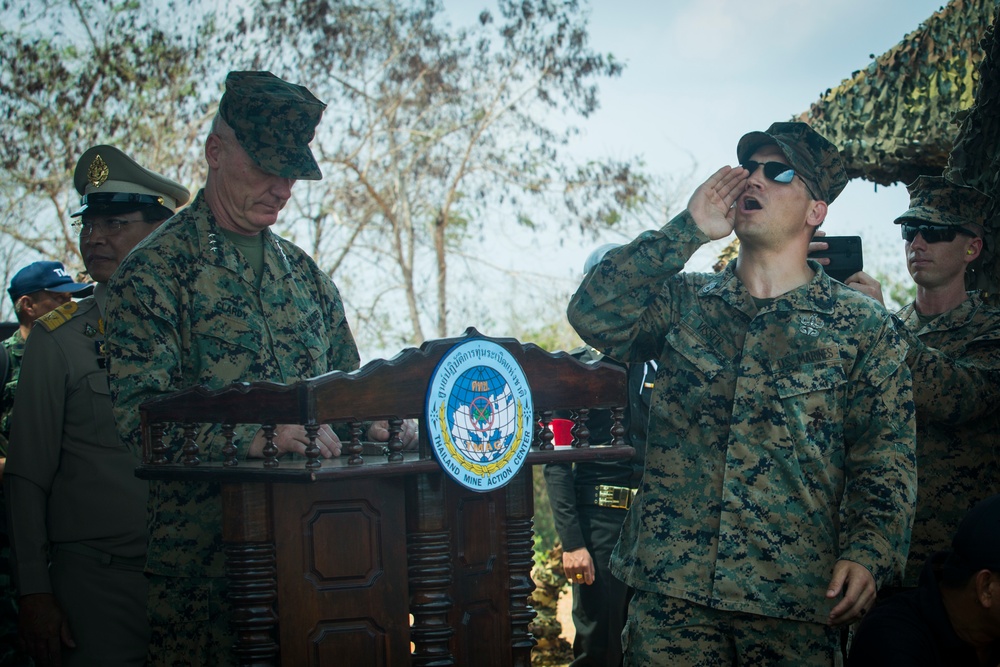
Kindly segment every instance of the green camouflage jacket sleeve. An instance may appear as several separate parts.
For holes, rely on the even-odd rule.
[[[1000,488],[1000,412],[995,408],[1000,400],[1000,309],[988,304],[978,295],[971,295],[958,306],[923,325],[912,304],[900,310],[901,330],[909,344],[908,364],[911,368],[917,417],[917,451],[920,476],[917,507],[909,555],[903,585],[916,586],[924,564],[935,552],[949,549],[951,539],[961,520],[972,506]]]

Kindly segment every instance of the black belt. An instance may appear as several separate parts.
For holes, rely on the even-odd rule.
[[[580,486],[576,488],[578,504],[593,505],[608,508],[628,510],[631,506],[637,491],[631,488],[607,485],[599,485],[591,486]]]
[[[142,572],[145,566],[146,556],[136,557],[126,557],[116,556],[79,543],[54,543],[52,547],[52,552],[63,551],[98,560],[106,566],[133,571]]]

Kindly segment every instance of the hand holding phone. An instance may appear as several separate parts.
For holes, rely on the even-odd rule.
[[[825,257],[829,259],[829,263],[824,266],[824,270],[831,278],[843,282],[850,276],[859,271],[863,270],[863,258],[862,245],[860,236],[816,236],[813,241],[828,243],[828,249],[810,252],[808,256],[813,259]]]

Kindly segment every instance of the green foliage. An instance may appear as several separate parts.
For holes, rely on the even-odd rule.
[[[534,545],[535,560],[537,564],[541,556],[551,550],[558,540],[546,486],[543,474],[543,466],[532,466],[532,474],[534,502],[533,529],[535,534]]]
[[[147,3],[134,0],[0,0],[0,56],[5,64],[0,79],[0,158],[6,174],[0,185],[0,238],[18,249],[14,257],[34,253],[82,268],[67,214],[77,199],[70,180],[77,156],[95,143],[112,143],[144,164],[197,190],[206,176],[201,147],[228,69],[264,69],[308,87],[329,105],[312,144],[324,175],[323,181],[298,183],[278,230],[298,240],[328,273],[353,289],[345,294],[358,337],[381,345],[422,343],[426,331],[448,336],[451,318],[466,325],[464,293],[482,291],[504,271],[481,245],[485,229],[516,220],[526,235],[554,225],[596,233],[618,226],[643,202],[652,179],[643,175],[638,160],[576,165],[564,152],[578,132],[565,118],[586,119],[598,106],[598,82],[621,73],[623,65],[611,55],[595,52],[588,43],[587,12],[578,0],[499,0],[470,27],[452,28],[437,0],[259,0],[217,7],[210,3]]]
[[[0,81],[0,160],[5,174],[0,185],[0,232],[17,246],[67,263],[70,268],[83,270],[67,214],[77,201],[72,188],[72,172],[79,154],[97,143],[112,143],[144,163],[183,182],[191,182],[199,170],[192,159],[195,143],[193,128],[204,120],[209,100],[217,94],[206,82],[208,51],[197,46],[216,35],[212,16],[185,15],[189,30],[183,33],[172,30],[171,5],[149,8],[140,3],[111,0],[81,0],[63,3],[4,2],[0,7],[0,60],[4,63]]]
[[[916,284],[908,278],[901,280],[887,274],[881,273],[877,273],[874,278],[880,282],[882,287],[883,296],[886,306],[891,312],[895,312],[905,305],[914,301],[916,296]]]
[[[363,248],[399,288],[416,344],[428,328],[441,337],[448,334],[452,290],[448,273],[486,226],[505,218],[534,233],[553,223],[595,230],[621,219],[620,210],[640,198],[649,180],[637,173],[638,163],[594,164],[580,169],[562,153],[578,129],[564,126],[566,115],[585,118],[598,107],[598,81],[621,74],[622,65],[612,57],[596,53],[589,48],[586,14],[577,0],[499,0],[496,11],[483,9],[475,26],[454,29],[444,21],[441,4],[433,0],[371,2],[311,0],[276,4],[266,0],[254,4],[255,15],[247,28],[265,54],[280,48],[288,63],[329,106],[315,143],[326,180],[307,186],[319,190],[316,208],[302,211],[302,216],[328,226],[313,254],[333,256],[336,267],[356,248]]]

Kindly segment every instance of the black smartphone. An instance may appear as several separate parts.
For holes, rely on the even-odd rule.
[[[861,236],[824,236],[814,238],[814,241],[821,241],[829,244],[828,249],[809,253],[810,258],[826,257],[830,259],[830,263],[824,267],[825,272],[836,280],[843,282],[851,275],[863,269],[863,258]]]

